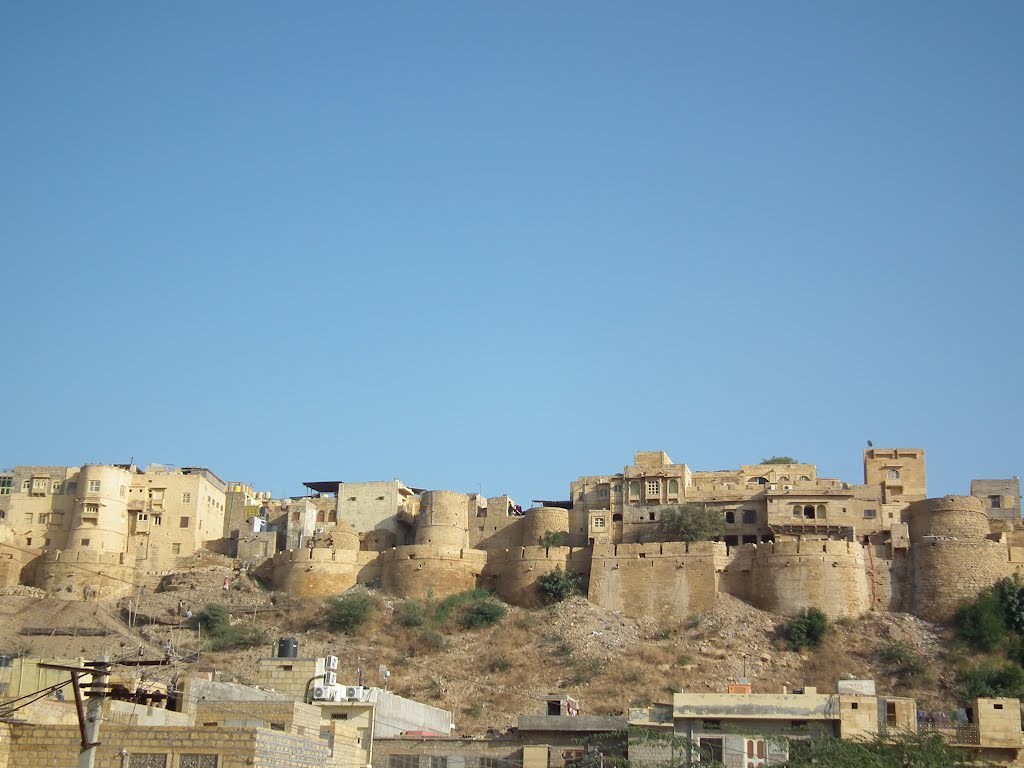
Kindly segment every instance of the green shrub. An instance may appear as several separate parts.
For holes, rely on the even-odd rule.
[[[568,538],[568,533],[561,531],[546,531],[543,535],[539,537],[539,542],[540,546],[549,547],[562,547],[567,546]]]
[[[367,594],[358,592],[352,594],[328,600],[326,610],[326,624],[332,631],[351,634],[357,631],[371,616],[375,607],[374,600]]]
[[[452,615],[460,613],[469,605],[492,597],[491,593],[482,589],[475,589],[466,591],[449,596],[437,603],[433,610],[433,623],[439,626],[447,624]]]
[[[955,614],[954,621],[959,636],[973,648],[983,651],[991,651],[996,648],[1006,635],[1007,629],[1001,602],[994,590],[985,590],[972,602],[963,604]]]
[[[807,608],[800,611],[800,613],[782,626],[781,634],[794,652],[806,648],[816,649],[821,643],[829,628],[827,616],[817,608]]]
[[[463,613],[460,619],[461,626],[466,629],[475,629],[496,624],[508,613],[505,605],[496,599],[488,598],[474,603]]]
[[[795,464],[800,463],[795,459],[788,456],[773,456],[768,458],[763,458],[761,462],[762,465],[791,464]]]
[[[1000,607],[1004,625],[1011,631],[1024,637],[1024,581],[1018,573],[1014,573],[997,581],[993,586],[991,592],[995,597]]]
[[[898,641],[893,641],[879,650],[879,658],[890,666],[893,672],[898,678],[901,684],[908,686],[915,685],[924,681],[928,675],[928,667],[923,658],[907,645]]]
[[[269,643],[266,631],[254,626],[235,625],[209,636],[206,645],[210,651],[228,651],[248,649]]]
[[[194,624],[209,634],[217,634],[224,631],[230,627],[230,612],[227,606],[217,603],[209,604],[194,615],[193,620]]]
[[[1024,699],[1024,669],[1013,663],[1005,663],[1001,665],[985,664],[960,671],[957,677],[957,690],[963,701],[969,703],[978,698],[1006,697]]]
[[[537,580],[537,589],[544,601],[548,603],[558,603],[572,596],[582,594],[582,578],[579,574],[569,571],[563,571],[557,565],[554,570],[540,576]]]
[[[399,605],[394,612],[395,621],[402,626],[407,627],[417,627],[421,626],[426,622],[427,618],[425,607],[421,602],[414,600],[407,600]]]

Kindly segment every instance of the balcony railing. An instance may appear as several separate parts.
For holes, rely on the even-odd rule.
[[[949,744],[976,745],[980,743],[980,736],[977,724],[951,721],[947,722],[930,722],[918,720],[918,730],[921,735],[937,734],[943,737]]]

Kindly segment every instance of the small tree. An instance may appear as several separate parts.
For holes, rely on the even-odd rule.
[[[460,618],[460,625],[466,629],[475,629],[496,624],[508,613],[505,604],[493,598],[487,598],[471,605]]]
[[[540,546],[549,547],[562,547],[567,545],[568,533],[560,531],[546,531],[543,535],[539,537],[539,542]]]
[[[227,606],[218,603],[208,604],[208,605],[195,614],[194,619],[194,623],[204,631],[211,634],[218,634],[228,629],[231,625],[230,616],[230,612]]]
[[[331,631],[351,634],[357,631],[370,617],[375,607],[373,600],[368,594],[359,592],[327,600],[326,622]]]
[[[795,464],[799,463],[796,459],[788,456],[773,456],[768,458],[764,458],[760,461],[762,465],[789,464]]]
[[[557,565],[554,570],[540,576],[537,580],[537,589],[545,602],[550,603],[560,602],[572,596],[582,594],[582,578],[579,574],[569,571],[563,571]]]
[[[659,531],[666,540],[676,540],[686,542],[692,542],[709,540],[724,533],[724,519],[720,510],[708,509],[704,505],[691,503],[665,508],[660,514]]]
[[[827,616],[817,608],[805,608],[789,621],[783,625],[781,633],[793,651],[799,651],[805,648],[816,649],[821,643],[829,628]]]

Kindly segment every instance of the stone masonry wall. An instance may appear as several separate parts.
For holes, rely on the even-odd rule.
[[[606,609],[618,610],[629,616],[679,616],[709,610],[717,598],[716,552],[725,550],[725,545],[706,542],[687,544],[679,542],[645,544],[595,545],[588,594],[590,601]]]
[[[763,609],[789,616],[804,608],[817,608],[833,618],[858,616],[869,608],[868,589],[865,576],[863,547],[855,542],[823,540],[774,542],[756,545],[751,571],[752,603]]]

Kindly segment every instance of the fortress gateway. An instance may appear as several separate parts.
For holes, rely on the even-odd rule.
[[[933,621],[947,617],[959,603],[999,578],[1024,569],[1019,480],[974,480],[969,495],[927,499],[924,450],[871,448],[865,451],[863,484],[818,477],[815,465],[798,463],[749,465],[728,471],[700,472],[672,462],[663,452],[642,452],[618,475],[580,477],[570,484],[570,498],[523,511],[511,498],[409,488],[398,480],[366,483],[310,482],[310,496],[277,501],[241,483],[224,483],[207,469],[94,465],[79,467],[18,467],[0,474],[0,585],[35,585],[68,599],[127,594],[139,586],[151,586],[200,548],[213,549],[251,563],[280,590],[306,597],[335,595],[358,583],[373,585],[398,596],[437,597],[476,587],[490,588],[511,604],[536,602],[536,579],[558,568],[581,574],[591,602],[632,615],[684,615],[709,609],[721,591],[783,615],[814,606],[833,616],[855,616],[869,610],[905,611]],[[659,519],[665,509],[695,503],[722,514],[724,530],[721,540],[690,543],[663,540]]]

